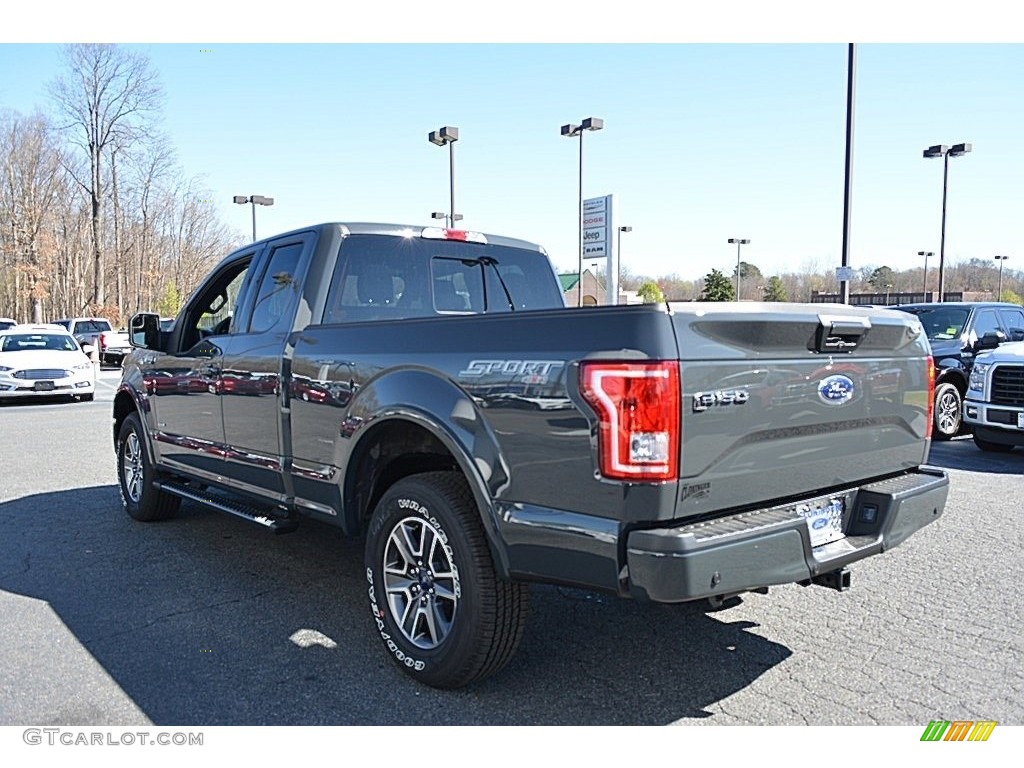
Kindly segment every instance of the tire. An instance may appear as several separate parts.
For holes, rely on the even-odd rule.
[[[973,437],[976,446],[983,451],[999,453],[1008,453],[1014,449],[1014,445],[1001,443],[992,442],[979,437],[975,434]]]
[[[81,394],[78,398],[81,402],[90,402],[94,400],[94,393]]]
[[[144,522],[150,522],[168,519],[176,513],[180,504],[180,498],[154,488],[155,470],[147,451],[145,438],[138,413],[131,413],[123,422],[118,435],[117,450],[117,472],[122,500],[126,511],[133,519]]]
[[[938,440],[948,440],[957,435],[960,431],[962,423],[962,397],[956,386],[948,382],[937,384],[934,397],[934,422],[933,437]]]
[[[525,627],[527,591],[523,585],[501,580],[497,575],[475,502],[463,476],[453,472],[432,472],[402,478],[384,493],[371,517],[366,540],[366,574],[369,584],[370,607],[378,631],[393,661],[414,679],[437,688],[459,688],[498,672],[512,659]]]

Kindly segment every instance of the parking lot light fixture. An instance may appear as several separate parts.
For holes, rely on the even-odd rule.
[[[232,201],[236,204],[252,204],[252,238],[255,243],[256,240],[256,230],[255,205],[270,206],[274,204],[274,198],[258,195],[252,195],[248,196],[234,196]]]
[[[450,229],[454,227],[455,222],[462,220],[463,216],[460,214],[455,214],[453,217],[446,213],[442,212],[432,212],[431,217],[436,220],[444,219],[446,228]]]
[[[922,301],[927,301],[927,279],[928,259],[932,256],[934,256],[934,252],[918,251],[918,256],[924,256],[925,260],[924,265],[923,292]]]
[[[960,143],[951,146],[945,145],[933,145],[923,151],[923,158],[935,158],[942,157],[944,161],[942,206],[940,248],[939,257],[938,299],[941,303],[944,299],[945,284],[944,279],[944,259],[947,197],[948,177],[948,162],[950,157],[959,157],[972,151],[972,143]]]
[[[630,232],[633,230],[632,226],[621,226],[617,228],[618,238],[616,253],[617,264],[616,281],[616,294],[621,291],[621,264],[622,260],[621,245],[621,234],[624,232]],[[619,297],[616,295],[613,299],[614,303],[618,304]]]
[[[735,300],[740,301],[741,273],[741,265],[740,254],[741,246],[750,243],[750,239],[729,238],[728,243],[737,245],[737,260],[735,286]]]
[[[1003,264],[1009,257],[1005,255],[997,255],[994,257],[999,263],[999,267],[998,286],[997,290],[996,301],[1002,301],[1002,278]]]
[[[603,119],[599,118],[589,117],[577,124],[570,123],[561,126],[560,133],[563,137],[574,138],[579,138],[579,155],[578,234],[578,295],[578,306],[582,307],[583,292],[582,288],[583,268],[583,193],[582,189],[583,181],[583,131],[597,131],[603,129]]]
[[[449,174],[450,186],[450,206],[449,219],[452,224],[456,221],[455,206],[454,177],[455,173],[454,168],[454,144],[459,138],[459,131],[457,127],[451,126],[444,126],[436,131],[429,132],[428,136],[428,140],[435,145],[442,147],[447,145],[449,149],[450,170]]]

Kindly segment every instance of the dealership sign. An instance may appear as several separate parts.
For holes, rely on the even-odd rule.
[[[612,227],[612,195],[584,200],[583,205],[582,230],[583,260],[598,260],[607,258],[611,255]]]

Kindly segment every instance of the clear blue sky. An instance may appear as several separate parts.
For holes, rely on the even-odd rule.
[[[439,27],[436,18],[418,33],[415,18],[361,38],[402,43],[357,43],[360,18],[337,14],[285,25],[281,37],[267,21],[251,35],[237,18],[213,18],[210,41],[132,44],[149,57],[165,89],[164,125],[187,175],[202,175],[225,219],[242,234],[250,231],[250,207],[231,204],[233,194],[274,196],[275,206],[256,210],[260,236],[330,219],[430,224],[430,212],[448,209],[448,151],[427,142],[429,130],[456,125],[456,206],[465,227],[541,242],[562,271],[576,270],[578,142],[559,136],[559,125],[593,115],[605,119],[605,129],[584,138],[584,196],[616,195],[618,223],[634,227],[623,239],[624,264],[636,273],[697,278],[714,266],[730,273],[736,257],[728,237],[750,238],[742,257],[769,274],[839,265],[842,243],[847,37],[875,40],[872,18],[859,18],[847,36],[832,30],[791,34],[783,19],[759,36],[750,19],[715,40],[799,40],[795,43],[712,43],[665,17],[680,43],[472,44],[473,26]],[[942,162],[920,156],[929,144],[972,142],[973,153],[950,161],[947,260],[1005,254],[1024,263],[1023,203],[1024,44],[859,43],[851,265],[920,266],[919,250],[939,251]],[[45,87],[61,70],[58,41],[101,38],[58,27],[47,32],[48,44],[16,44],[35,35],[4,32],[0,49],[0,106],[24,112],[48,106]],[[597,4],[613,28],[618,14],[626,34],[592,34],[590,40],[666,39],[636,32],[620,4]],[[576,39],[558,25],[525,29],[519,16],[508,20],[516,40]],[[168,34],[154,22],[119,33],[119,40],[163,40]],[[216,40],[330,39],[333,24],[342,43],[223,43]],[[172,41],[195,38],[179,5],[170,28]],[[515,5],[526,14],[542,4]]]

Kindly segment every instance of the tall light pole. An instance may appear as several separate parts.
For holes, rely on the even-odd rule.
[[[616,279],[615,283],[616,296],[613,297],[614,304],[618,304],[618,294],[621,290],[621,262],[622,258],[621,243],[621,234],[624,232],[630,232],[634,229],[630,226],[621,226],[617,229],[616,268]]]
[[[431,131],[428,135],[428,140],[432,143],[438,146],[448,146],[450,151],[450,210],[449,217],[454,224],[455,219],[454,162],[454,144],[459,138],[459,132],[457,127],[445,126],[436,131]]]
[[[852,190],[853,147],[855,94],[856,52],[856,44],[848,44],[847,110],[846,125],[845,174],[844,199],[843,229],[841,265],[844,269],[849,267],[850,259],[849,251],[850,245]],[[840,302],[848,304],[850,300],[849,291],[849,281],[843,279],[840,283]]]
[[[928,261],[929,257],[934,256],[934,252],[919,251],[917,252],[919,256],[924,256],[925,260],[924,265],[923,292],[922,301],[927,302],[927,277]]]
[[[741,246],[750,243],[750,239],[729,238],[728,243],[735,243],[737,247],[737,261],[735,287],[736,301],[740,301],[741,271],[741,265],[740,254]]]
[[[999,270],[998,285],[996,301],[1002,301],[1002,290],[1001,292],[1002,278],[1003,262],[1009,258],[1007,255],[997,255],[994,257],[999,263]]]
[[[254,243],[256,240],[256,228],[255,205],[271,206],[275,203],[273,198],[256,195],[248,196],[233,196],[233,202],[237,204],[252,204],[252,237]]]
[[[944,298],[945,285],[944,280],[944,255],[946,220],[946,212],[948,177],[948,158],[961,156],[972,151],[972,145],[968,143],[961,143],[952,146],[942,145],[933,145],[923,151],[923,158],[933,158],[942,157],[944,161],[941,231],[939,259],[938,301],[942,302]]]
[[[579,124],[571,124],[561,125],[560,134],[565,137],[579,137],[579,167],[578,224],[579,275],[578,288],[578,306],[582,308],[583,250],[583,131],[597,131],[603,129],[603,119],[588,117]]]

